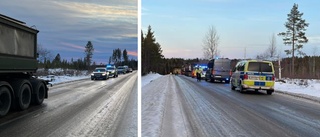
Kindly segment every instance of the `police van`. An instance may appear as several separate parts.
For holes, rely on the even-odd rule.
[[[274,87],[275,79],[273,63],[269,61],[249,60],[245,60],[237,63],[232,73],[230,85],[232,90],[235,90],[237,87],[241,93],[247,90],[252,89],[256,91],[261,90],[266,90],[268,95],[271,95],[274,91]]]

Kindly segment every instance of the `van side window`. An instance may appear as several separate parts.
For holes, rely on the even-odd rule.
[[[244,71],[244,69],[245,63],[241,63],[239,66],[238,71]]]

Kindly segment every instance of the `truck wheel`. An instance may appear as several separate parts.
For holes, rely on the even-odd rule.
[[[46,92],[46,88],[44,83],[40,81],[35,81],[35,83],[32,83],[33,87],[33,89],[34,93],[32,97],[33,99],[34,104],[39,105],[43,103],[45,96]]]
[[[0,117],[1,117],[5,115],[9,112],[11,104],[11,97],[10,90],[6,87],[2,86],[4,87],[0,87]]]
[[[20,110],[24,110],[28,108],[30,104],[31,100],[31,86],[30,88],[28,80],[18,80],[14,82],[13,81],[12,86],[17,96],[17,103],[18,107]]]

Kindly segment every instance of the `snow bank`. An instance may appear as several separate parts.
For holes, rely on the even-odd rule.
[[[149,74],[145,75],[147,76],[142,76],[141,81],[141,85],[142,87],[146,85],[152,81],[162,76],[163,75],[161,75],[157,73],[151,73]]]
[[[84,75],[78,76],[61,76],[50,75],[46,76],[41,76],[37,78],[51,81],[50,83],[54,85],[58,84],[63,83],[74,81],[80,80],[83,79],[88,79],[91,77],[89,76]]]
[[[320,81],[318,80],[310,80],[292,79],[284,79],[285,83],[281,82],[275,82],[275,89],[276,91],[283,92],[288,94],[292,94],[297,96],[306,97],[308,96],[320,98]]]

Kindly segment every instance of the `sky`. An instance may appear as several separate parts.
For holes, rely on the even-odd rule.
[[[287,30],[284,25],[287,20],[287,14],[289,14],[294,4],[298,4],[298,10],[304,14],[302,17],[309,25],[306,32],[306,36],[309,40],[308,44],[304,44],[302,51],[309,55],[320,55],[320,21],[319,10],[320,0],[269,0],[267,1],[259,0],[175,0],[142,0],[141,5],[141,29],[146,34],[149,24],[151,27],[157,42],[160,44],[163,51],[163,55],[167,58],[173,57],[190,59],[191,58],[203,58],[203,40],[211,25],[215,28],[220,38],[218,49],[220,53],[220,57],[235,59],[254,58],[258,55],[264,53],[270,45],[272,36],[276,36],[276,45],[278,53],[283,57],[287,57],[284,50],[291,48],[283,44],[282,37],[276,35]]]
[[[109,59],[114,49],[120,48],[122,51],[126,49],[129,55],[129,59],[133,59],[137,60],[137,49],[138,41],[137,37],[138,29],[138,4],[137,0],[55,0],[1,0],[0,9],[0,14],[8,16],[24,22],[29,26],[35,26],[40,31],[38,34],[38,44],[52,53],[52,59],[59,53],[62,59],[66,59],[70,61],[72,57],[75,60],[80,58],[84,58],[85,54],[84,52],[86,44],[90,41],[92,42],[94,48],[93,59],[97,64],[104,63],[108,63]]]

